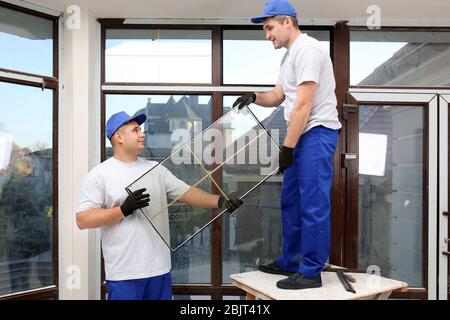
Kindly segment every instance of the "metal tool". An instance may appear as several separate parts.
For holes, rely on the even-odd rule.
[[[355,283],[356,281],[356,280],[352,275],[348,274],[344,274],[348,281],[352,282],[350,283]]]
[[[371,273],[367,271],[368,270],[362,269],[349,268],[339,267],[330,267],[328,266],[323,269],[324,272],[335,272],[339,271],[355,273]]]
[[[339,271],[336,272],[339,279],[342,284],[346,290],[346,291],[354,293],[356,293],[355,289],[353,287],[349,281],[348,280],[346,276],[343,272],[339,270]]]

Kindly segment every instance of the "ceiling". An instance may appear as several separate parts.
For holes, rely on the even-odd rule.
[[[159,19],[164,18],[187,19],[221,19],[225,20],[244,19],[261,14],[265,0],[129,0],[125,1],[119,0],[25,0],[27,2],[64,12],[68,6],[75,4],[92,12],[94,16],[101,18],[142,18]],[[367,8],[375,2],[380,7],[382,20],[396,21],[400,20],[425,21],[440,21],[442,25],[450,25],[450,0],[376,0],[291,0],[298,13],[301,23],[312,19],[316,21],[325,20],[366,20],[370,14],[366,12]]]

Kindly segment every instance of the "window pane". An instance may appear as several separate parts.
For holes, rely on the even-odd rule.
[[[12,10],[6,8],[0,7],[0,68],[3,68],[49,76],[53,76],[53,21]]]
[[[211,282],[211,237],[212,231],[211,226],[209,226],[198,234],[187,243],[174,252],[172,252],[172,271],[171,269],[172,280],[174,284],[194,284],[201,283],[203,284]],[[191,297],[194,299],[195,295]]]
[[[212,113],[211,96],[203,95],[119,95],[107,94],[106,99],[106,119],[116,112],[124,111],[131,115],[144,112],[147,116],[147,120],[143,125],[143,130],[146,134],[145,141],[146,149],[141,155],[142,157],[160,162],[171,154],[172,148],[179,143],[179,138],[174,131],[183,127],[191,128],[192,135],[200,132],[211,124]],[[211,267],[210,228],[208,227],[180,249],[172,253],[172,275],[174,283],[210,283]],[[111,143],[106,138],[105,143],[107,159],[112,155]],[[180,168],[173,174],[189,176],[190,172]],[[179,213],[174,212],[172,218],[176,218]]]
[[[0,93],[2,97],[0,101],[0,274],[2,278],[0,282],[0,295],[37,288],[53,284],[52,273],[53,263],[52,259],[53,201],[52,183],[53,179],[52,119],[53,101],[53,91],[5,83],[0,83]]]
[[[281,60],[287,49],[275,50],[271,42],[265,38],[265,34],[263,30],[223,30],[223,84],[276,84]],[[307,30],[305,33],[323,42],[328,52],[329,50],[329,31],[315,31]]]
[[[402,86],[450,86],[450,32],[410,32],[364,31],[351,31],[350,36],[350,79],[351,85],[379,85]]]
[[[359,226],[358,263],[360,268],[365,269],[372,265],[378,266],[382,276],[406,282],[411,286],[423,287],[423,249],[422,245],[423,235],[423,178],[424,112],[422,107],[381,105],[379,106],[360,106],[359,117]]]
[[[105,73],[106,82],[188,83],[211,83],[212,50],[211,31],[207,30],[134,30],[111,29],[106,30]]]
[[[281,247],[281,215],[280,198],[282,177],[278,173],[261,185],[246,198],[238,213],[234,215],[224,215],[222,225],[222,250],[223,272],[223,283],[231,283],[230,275],[232,274],[255,270],[258,264],[269,262],[280,255]],[[283,113],[283,108],[265,108],[254,105],[250,105],[251,109],[258,119],[279,145],[286,135],[286,124]],[[255,178],[255,174],[251,174],[250,170],[234,170],[230,167],[223,170],[223,183],[225,189],[233,188],[238,190],[243,189],[252,184]],[[224,101],[224,113],[229,111],[237,96],[225,96]]]

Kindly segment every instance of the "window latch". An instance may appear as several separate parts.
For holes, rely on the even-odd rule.
[[[341,156],[341,167],[343,168],[347,168],[348,166],[348,161],[352,160],[356,160],[358,158],[356,153],[343,153]]]

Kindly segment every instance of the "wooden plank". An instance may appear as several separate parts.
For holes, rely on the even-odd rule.
[[[287,290],[276,288],[276,282],[287,277],[280,275],[275,275],[263,273],[258,271],[244,273],[231,275],[232,283],[246,292],[251,296],[266,300],[270,299],[283,300],[307,300],[311,299],[318,300],[324,299],[329,300],[375,299],[387,299],[393,290],[407,290],[407,283],[378,276],[365,273],[348,273],[357,280],[353,285],[356,293],[347,292],[342,285],[335,272],[322,272],[322,278],[323,286],[320,288],[296,290]]]
[[[376,294],[376,299],[379,300],[384,300],[388,299],[388,298],[392,292],[393,291],[388,291],[386,292],[381,293],[377,295]]]
[[[256,296],[250,293],[248,291],[246,295],[246,300],[255,300],[256,297],[254,297]]]
[[[240,282],[233,279],[232,282],[232,284],[241,289],[245,291],[247,300],[255,300],[256,297],[265,300],[273,300],[273,298],[262,293]]]

